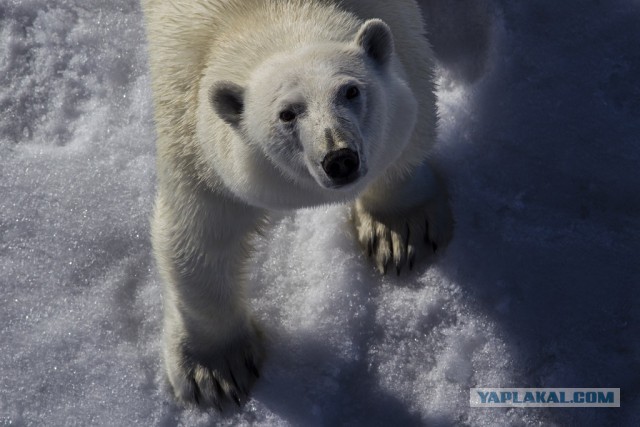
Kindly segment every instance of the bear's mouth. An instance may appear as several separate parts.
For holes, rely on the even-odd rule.
[[[328,183],[327,188],[332,189],[339,189],[347,186],[357,181],[361,176],[360,172],[355,172],[349,176],[338,180],[332,180]]]

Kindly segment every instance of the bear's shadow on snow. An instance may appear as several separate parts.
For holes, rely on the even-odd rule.
[[[391,425],[414,426],[431,425],[443,425],[443,420],[435,419],[426,419],[420,414],[412,411],[407,402],[387,391],[381,389],[377,379],[369,367],[366,352],[369,347],[366,342],[358,345],[361,355],[355,360],[345,362],[331,345],[311,335],[305,337],[295,336],[296,348],[271,348],[270,357],[278,361],[272,365],[266,377],[258,383],[254,392],[255,397],[272,411],[295,425]],[[279,390],[277,395],[267,393],[266,390]],[[298,360],[305,360],[305,365],[301,366]],[[290,366],[296,366],[296,370],[286,369]],[[373,320],[366,322],[371,325]]]
[[[558,387],[621,387],[630,404],[640,391],[637,380],[628,375],[628,359],[622,355],[635,352],[632,345],[639,332],[634,304],[638,301],[634,288],[640,274],[638,264],[630,259],[640,248],[633,224],[637,224],[638,205],[631,196],[638,188],[626,182],[624,186],[610,187],[624,173],[629,181],[639,183],[637,171],[621,162],[612,171],[607,165],[616,163],[615,151],[631,153],[632,143],[624,129],[614,122],[606,104],[597,99],[592,77],[569,70],[564,76],[531,64],[560,64],[564,59],[535,57],[549,51],[543,46],[528,52],[526,57],[515,54],[491,74],[474,95],[472,142],[445,141],[440,153],[446,158],[448,173],[456,184],[453,209],[458,223],[452,244],[439,266],[440,270],[463,288],[466,300],[479,312],[487,316],[503,333],[514,363],[519,367],[512,372],[512,384],[479,384],[475,386]],[[557,22],[546,23],[545,28],[570,28],[571,16],[556,16]],[[623,420],[623,411],[607,415],[601,410],[602,421]],[[559,422],[567,422],[576,412],[550,413]],[[536,33],[535,21],[530,28],[518,28],[520,38]],[[608,128],[606,147],[599,141],[604,125]],[[545,81],[546,87],[525,81],[540,81],[552,74],[555,79]],[[553,109],[548,109],[550,92],[556,102]],[[463,138],[466,132],[458,130],[453,134]],[[581,416],[593,416],[594,412],[583,411]]]

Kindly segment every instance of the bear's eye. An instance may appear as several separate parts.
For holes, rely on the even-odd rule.
[[[350,100],[355,98],[359,96],[360,92],[357,86],[351,86],[346,90],[345,95],[345,97]]]
[[[296,113],[290,110],[285,110],[281,112],[280,111],[279,117],[281,121],[285,122],[289,122],[293,121],[296,117]]]

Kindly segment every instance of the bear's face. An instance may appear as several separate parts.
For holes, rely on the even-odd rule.
[[[379,113],[384,104],[377,82],[369,73],[362,57],[356,51],[332,44],[324,46],[315,46],[272,58],[257,70],[247,91],[243,131],[285,175],[294,180],[312,180],[325,189],[336,189],[348,186],[367,175],[370,145],[365,143],[373,130],[372,113]],[[377,109],[372,107],[372,103],[378,104]]]
[[[389,27],[380,20],[371,20],[362,25],[352,43],[329,43],[306,46],[271,57],[255,70],[246,88],[229,82],[218,82],[210,89],[210,99],[214,110],[255,152],[260,153],[289,181],[304,188],[315,188],[346,193],[359,190],[380,174],[394,159],[386,142],[395,126],[389,126],[389,109],[398,108],[397,99],[406,98],[410,109],[415,109],[415,100],[404,84],[399,94],[390,71],[393,54],[393,40]]]

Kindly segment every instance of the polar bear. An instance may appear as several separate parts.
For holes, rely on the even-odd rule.
[[[143,0],[147,29],[157,134],[157,194],[151,236],[158,266],[164,281],[164,355],[167,377],[179,402],[223,409],[230,403],[243,404],[257,377],[265,354],[262,333],[251,317],[245,299],[245,262],[250,253],[252,236],[266,227],[269,212],[326,204],[351,202],[355,236],[381,272],[413,266],[414,260],[448,244],[453,226],[445,182],[427,156],[435,140],[436,112],[432,73],[432,53],[425,39],[420,12],[415,0]]]

